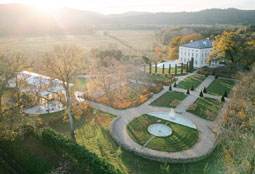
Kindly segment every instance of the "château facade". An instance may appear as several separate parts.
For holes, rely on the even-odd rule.
[[[179,61],[185,64],[187,64],[192,58],[193,56],[194,62],[194,67],[196,68],[200,68],[205,66],[212,67],[216,67],[221,66],[220,61],[213,60],[209,63],[208,64],[207,59],[212,50],[212,40],[206,39],[203,40],[193,41],[191,39],[190,43],[187,43],[179,46]]]

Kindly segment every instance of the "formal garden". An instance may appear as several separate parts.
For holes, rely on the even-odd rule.
[[[130,137],[136,142],[142,146],[145,147],[156,150],[168,152],[175,152],[185,150],[191,147],[197,142],[198,136],[198,131],[195,129],[191,128],[178,124],[164,120],[163,120],[146,114],[141,116],[137,117],[129,123],[127,127],[127,131]],[[152,139],[150,139],[153,135],[148,132],[148,127],[153,124],[154,124],[157,123],[163,124],[168,126],[172,129],[172,133],[170,136],[162,137],[158,137],[156,136]]]
[[[152,106],[167,107],[171,107],[175,108],[178,104],[188,96],[184,94],[184,93],[176,91],[168,91],[162,95],[150,104]]]
[[[205,77],[204,76],[196,75],[192,75],[186,78],[177,85],[178,88],[187,89],[192,89],[192,88],[194,89],[198,87],[205,79]]]
[[[148,160],[124,149],[115,142],[110,133],[110,129],[112,121],[117,118],[116,116],[93,108],[87,104],[73,105],[74,122],[76,137],[76,141],[83,149],[84,147],[89,151],[95,153],[98,157],[103,158],[122,172],[129,173],[133,173],[152,174],[162,170],[163,164],[159,162]],[[200,134],[197,129],[185,126],[165,119],[155,117],[145,114],[136,117],[130,121],[126,127],[127,133],[134,142],[149,149],[168,153],[185,151],[193,147],[198,143]],[[7,142],[2,143],[1,148],[5,150],[9,154],[13,154],[12,158],[19,162],[21,166],[29,172],[44,173],[57,167],[60,162],[67,163],[63,156],[58,154],[63,154],[63,151],[55,150],[54,145],[50,146],[45,146],[41,131],[25,136],[26,141],[17,140],[11,143]],[[70,137],[70,127],[66,111],[64,111],[54,113],[36,116],[35,118],[41,120],[41,128],[49,127],[64,136],[67,141]],[[222,102],[213,98],[200,97],[194,102],[192,111],[192,106],[187,109],[187,111],[203,119],[214,120],[218,112],[222,106]],[[221,169],[215,162],[217,154],[222,152],[218,147],[210,157],[194,163],[169,165],[172,171],[178,173],[182,173],[186,171],[186,173],[200,173],[205,170],[208,171],[216,171]],[[190,95],[181,92],[175,91],[168,90],[150,104],[152,107],[157,106],[161,106],[167,108],[176,107],[175,103],[177,99],[179,104]],[[158,137],[153,135],[148,131],[148,127],[154,124],[163,124],[171,129],[171,135],[164,137]],[[95,170],[86,168],[86,166],[77,164],[72,167],[72,171],[82,171],[86,170],[89,173]],[[202,76],[192,78],[188,85],[194,85],[194,89]],[[156,80],[168,81],[169,78],[164,76],[156,76]],[[73,156],[68,163],[71,163],[73,159],[79,159],[78,156]],[[176,84],[187,83],[187,78]],[[47,130],[47,136],[56,134]],[[215,115],[209,117],[208,111]],[[145,89],[142,84],[139,90]],[[137,88],[136,84],[129,87]],[[63,146],[64,151],[69,150]],[[49,154],[46,157],[42,154]],[[223,79],[214,79],[218,81]]]

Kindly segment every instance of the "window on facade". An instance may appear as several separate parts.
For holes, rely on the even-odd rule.
[[[184,58],[184,62],[186,62],[186,58]]]
[[[202,57],[204,57],[204,54],[202,52]]]
[[[192,53],[192,58],[194,55],[194,53]]]
[[[188,56],[190,56],[190,53],[188,53]]]
[[[198,57],[198,54],[196,54],[196,57]]]
[[[197,59],[195,62],[195,65],[197,65]]]

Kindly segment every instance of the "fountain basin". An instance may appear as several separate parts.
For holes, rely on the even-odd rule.
[[[172,134],[172,130],[169,126],[162,124],[153,124],[148,127],[148,132],[155,136],[160,137],[166,137],[171,135]]]

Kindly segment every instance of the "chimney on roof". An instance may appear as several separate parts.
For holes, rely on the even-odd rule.
[[[193,40],[190,40],[190,42],[193,42]]]

